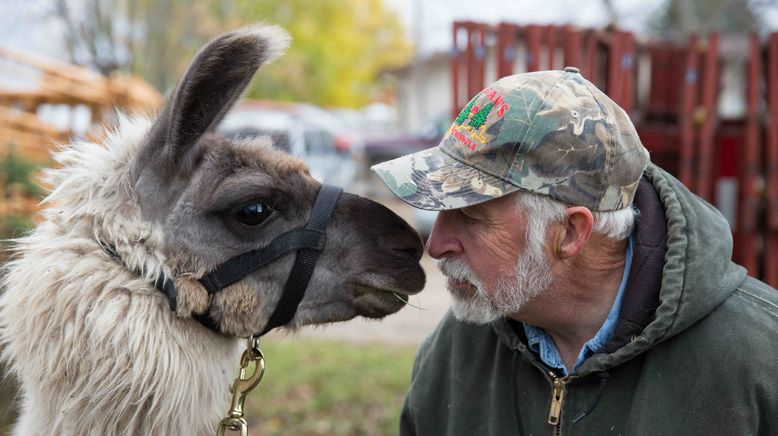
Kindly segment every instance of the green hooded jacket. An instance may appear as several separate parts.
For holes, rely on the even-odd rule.
[[[731,262],[732,241],[727,221],[712,206],[690,193],[680,182],[656,166],[648,166],[635,200],[641,212],[636,228],[636,251],[615,336],[600,353],[592,355],[570,376],[560,377],[544,366],[528,348],[519,323],[502,319],[485,326],[458,321],[449,313],[421,347],[417,355],[400,425],[401,435],[766,435],[778,435],[778,291],[746,275],[745,269]]]

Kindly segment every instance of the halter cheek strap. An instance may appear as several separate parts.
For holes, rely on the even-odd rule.
[[[298,307],[303,298],[320,253],[324,246],[327,227],[343,189],[329,185],[322,185],[313,205],[308,221],[305,226],[279,235],[267,246],[231,258],[203,276],[199,281],[210,295],[216,294],[228,286],[239,281],[264,266],[291,252],[296,251],[297,255],[289,277],[285,284],[283,293],[266,326],[259,335],[263,335],[274,328],[287,324],[295,315]],[[167,296],[171,310],[176,311],[177,293],[173,280],[163,276],[154,283],[155,287]],[[220,332],[217,322],[207,313],[193,315],[194,319],[213,331]],[[108,244],[100,243],[101,247],[113,258],[124,264],[114,247]]]
[[[289,231],[277,237],[267,246],[237,256],[223,263],[202,277],[200,282],[210,295],[217,293],[226,287],[244,278],[255,271],[292,251],[297,251],[297,256],[284,288],[282,296],[261,335],[276,327],[284,325],[293,318],[303,298],[319,255],[324,246],[326,229],[338,200],[342,193],[342,189],[331,185],[322,185],[314,203],[309,219],[305,227]],[[218,330],[216,323],[207,313],[194,317],[209,329]]]

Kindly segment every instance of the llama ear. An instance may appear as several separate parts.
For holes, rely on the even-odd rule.
[[[147,138],[148,151],[158,156],[161,151],[166,160],[178,161],[208,131],[214,129],[240,96],[259,67],[279,56],[288,45],[290,37],[282,28],[274,26],[249,26],[223,35],[210,42],[195,56],[166,106],[157,118]]]

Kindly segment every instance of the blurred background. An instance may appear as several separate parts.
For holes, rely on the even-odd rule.
[[[38,169],[52,165],[49,154],[59,144],[75,140],[99,141],[119,112],[155,114],[199,47],[220,32],[258,21],[282,24],[294,38],[286,55],[259,71],[242,100],[219,127],[230,137],[270,136],[278,147],[306,161],[315,177],[386,204],[415,226],[426,238],[436,215],[413,209],[393,198],[369,170],[369,165],[436,145],[465,102],[496,78],[518,72],[575,66],[630,113],[652,158],[721,210],[730,222],[736,244],[734,259],[747,267],[750,273],[778,286],[778,115],[778,0],[514,0],[282,0],[0,0],[0,265],[6,255],[7,239],[22,235],[35,225],[35,213],[44,191],[35,182]],[[424,257],[429,283],[414,305],[380,322],[359,320],[304,330],[293,336],[274,335],[264,342],[268,368],[265,379],[246,404],[252,434],[349,435],[395,434],[415,349],[446,311],[450,300],[432,259]],[[16,393],[12,375],[0,387],[0,433],[13,421]]]

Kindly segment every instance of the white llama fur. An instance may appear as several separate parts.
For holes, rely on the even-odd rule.
[[[7,265],[3,284],[6,292],[0,297],[0,338],[10,370],[21,382],[22,413],[14,431],[14,435],[187,435],[212,434],[229,401],[228,387],[234,377],[242,343],[237,339],[212,333],[191,319],[172,317],[166,297],[152,286],[154,279],[166,271],[161,230],[144,221],[130,182],[130,164],[151,124],[147,119],[123,117],[103,145],[88,143],[71,144],[55,156],[61,168],[45,173],[45,182],[54,189],[44,201],[48,206],[42,213],[43,221],[31,235],[16,241],[15,259]],[[97,241],[112,242],[129,268],[120,265],[102,250]],[[145,278],[133,273],[131,269],[144,271]]]

